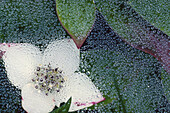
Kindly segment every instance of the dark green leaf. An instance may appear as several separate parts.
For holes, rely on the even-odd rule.
[[[63,105],[56,109],[51,112],[52,113],[68,113],[71,103],[71,98],[72,100],[71,96],[70,99]]]
[[[166,71],[167,70],[170,74],[170,70],[168,66],[169,62],[167,60],[169,56],[169,36],[164,33],[158,29],[153,26],[149,23],[140,15],[125,1],[121,0],[122,1],[116,0],[111,1],[109,0],[105,0],[104,4],[102,0],[96,0],[96,6],[102,13],[106,20],[113,30],[121,36],[123,40],[124,40],[129,44],[134,47],[152,55],[164,63]]]
[[[97,18],[96,25],[94,26],[94,30],[92,30],[92,35],[87,39],[85,45],[80,49],[89,51],[82,51],[81,54],[82,61],[80,66],[82,71],[86,73],[90,73],[90,77],[95,85],[100,89],[103,94],[108,96],[109,98],[113,99],[111,103],[107,105],[103,106],[97,107],[99,112],[142,112],[159,112],[168,111],[168,104],[169,98],[168,100],[169,95],[168,90],[169,83],[168,74],[163,72],[162,67],[158,61],[152,56],[134,48],[127,44],[123,41],[116,35],[114,33],[108,26],[101,15],[98,13]],[[162,83],[162,79],[164,83]]]
[[[170,90],[170,74],[168,74],[162,67],[161,72],[162,72],[161,75],[162,82],[164,90],[165,95],[167,98],[169,102],[170,100],[170,92],[169,94]]]
[[[168,35],[170,35],[170,29],[169,31],[170,26],[169,17],[170,12],[169,7],[169,0],[129,0],[129,2],[128,3],[144,18],[153,25],[158,28],[164,32]]]
[[[87,58],[93,59],[93,63],[87,60],[87,64],[86,65],[91,68],[86,69],[91,72],[91,77],[96,84],[101,84],[97,86],[100,88],[98,89],[105,89],[102,92],[110,98],[110,101],[106,102],[106,105],[100,103],[101,105],[95,105],[89,108],[90,109],[102,109],[105,113],[107,108],[107,112],[124,112],[122,113],[131,112],[152,112],[157,111],[155,110],[161,111],[161,109],[166,111],[168,109],[167,106],[168,99],[164,95],[164,87],[163,87],[160,79],[161,73],[161,66],[152,56],[139,51],[134,51],[131,47],[130,51],[129,51],[125,53],[118,50],[113,52],[114,51],[105,51],[100,49],[100,51],[90,51],[86,53],[85,58],[85,59],[89,59]],[[99,80],[100,78],[100,83],[94,81],[99,81]],[[167,74],[163,76],[168,76]],[[165,84],[168,85],[169,83]]]
[[[0,38],[1,43],[5,42],[10,43],[31,43],[38,46],[43,47],[40,45],[45,45],[54,40],[57,38],[66,36],[66,33],[64,29],[57,18],[55,10],[55,1],[51,0],[46,1],[46,0],[37,1],[29,0],[24,1],[18,0],[14,1],[10,0],[0,0]],[[1,39],[2,36],[3,39]]]

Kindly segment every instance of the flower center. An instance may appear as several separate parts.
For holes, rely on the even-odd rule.
[[[63,84],[65,81],[63,77],[63,73],[60,69],[59,71],[59,68],[52,69],[50,65],[50,64],[47,66],[41,66],[37,67],[35,74],[35,78],[32,79],[32,80],[35,84],[35,88],[39,90],[40,91],[41,91],[47,95],[50,93],[55,92],[59,92],[60,90],[63,86]]]

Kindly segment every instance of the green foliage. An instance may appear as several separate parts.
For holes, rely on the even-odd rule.
[[[71,103],[72,98],[70,96],[70,99],[63,105],[58,108],[53,110],[51,113],[68,113]]]
[[[134,50],[133,48],[129,48],[128,53],[124,52],[119,50],[113,51],[108,50],[108,51],[100,49],[100,51],[96,50],[92,50],[88,52],[84,52],[83,58],[84,57],[83,61],[87,67],[83,67],[82,69],[86,69],[86,71],[90,71],[90,76],[93,81],[101,90],[104,94],[108,96],[108,103],[104,105],[105,104],[96,105],[89,108],[92,109],[98,109],[104,112],[124,112],[122,113],[129,112],[155,112],[156,110],[161,111],[160,108],[162,106],[165,106],[161,109],[166,111],[168,109],[167,104],[167,99],[164,95],[164,90],[168,90],[167,81],[166,84],[167,87],[163,87],[160,77],[161,75],[162,69],[160,65],[155,58],[148,54],[142,52],[138,50]],[[165,74],[161,76],[166,78],[169,74]],[[87,59],[93,59],[93,62],[91,62]]]
[[[164,1],[154,1],[144,0],[143,2],[132,0],[133,1],[123,0],[95,0],[95,6],[102,14],[108,23],[111,28],[125,41],[132,46],[136,48],[146,52],[152,55],[164,63],[166,71],[170,72],[169,71],[169,69],[168,64],[166,60],[167,59],[169,54],[168,49],[167,50],[169,44],[168,43],[169,37],[161,31],[160,32],[159,28],[164,31],[168,34],[169,30],[168,31],[169,25],[169,19],[168,2],[164,3]],[[85,35],[83,36],[82,34],[87,34],[89,31],[95,17],[93,12],[94,12],[93,8],[94,4],[90,1],[92,7],[91,8],[87,7],[89,6],[89,1],[87,2],[72,1],[70,2],[61,0],[60,2],[57,0],[56,4],[57,8],[57,13],[60,20],[62,24],[74,40],[78,48],[80,48],[85,40],[86,39]],[[82,12],[87,9],[91,12],[77,14],[77,12]],[[141,11],[141,15],[137,13]],[[152,26],[156,24],[156,27]],[[78,17],[76,16],[74,15],[78,15]],[[86,24],[89,23],[91,24]],[[86,27],[83,26],[85,25]],[[82,33],[85,32],[87,33]],[[82,36],[82,41],[81,39]]]
[[[93,24],[94,24],[95,18],[95,6],[93,2],[93,0],[87,0],[83,1],[79,0],[56,0],[56,8],[58,17],[63,26],[67,31],[73,39],[75,42],[78,48],[80,48],[83,43],[87,37],[88,34],[91,29]]]
[[[167,104],[170,100],[170,96],[169,89],[170,85],[168,73],[163,69],[158,61],[150,55],[123,44],[112,45],[111,40],[109,40],[104,44],[108,45],[99,50],[91,50],[84,52],[81,51],[82,56],[81,61],[82,59],[81,71],[85,70],[86,73],[90,72],[89,76],[93,81],[96,86],[100,89],[106,99],[106,100],[88,108],[89,110],[94,109],[105,112],[153,112],[167,109]],[[100,11],[114,31],[118,33],[121,37],[129,43],[133,43],[135,45],[141,45],[150,49],[156,49],[147,37],[151,33],[156,32],[151,29],[147,30],[141,25],[148,26],[142,18],[142,17],[152,24],[159,28],[169,35],[168,27],[167,6],[168,2],[156,1],[156,5],[153,1],[135,1],[125,2],[128,0],[96,0],[94,5],[92,1],[87,1],[65,0],[65,3],[60,0],[56,1],[58,17],[65,28],[74,39],[83,38],[85,40],[95,20],[95,3],[98,10]],[[56,16],[54,1],[42,1],[38,2],[30,0],[23,2],[19,0],[15,2],[3,0],[0,3],[0,16],[1,20],[0,25],[0,42],[10,42],[29,43],[37,45],[41,45],[44,49],[49,42],[61,36],[67,36],[67,35]],[[20,91],[10,84],[6,76],[3,65],[1,65],[1,70],[0,83],[2,87],[0,88],[1,94],[1,102],[3,109],[0,109],[1,112],[14,112],[14,110],[19,110],[15,112],[24,112],[21,103]],[[68,102],[59,108],[52,112],[68,112],[71,101],[71,97]],[[100,34],[105,31],[101,29],[97,34]],[[156,8],[160,12],[153,12]],[[109,47],[113,47],[112,50],[108,50]],[[99,25],[97,26],[102,26],[102,21]],[[93,45],[94,46],[93,40],[90,40]],[[82,42],[77,45],[81,46]],[[142,7],[146,7],[144,11]],[[104,46],[103,42],[100,46]],[[155,7],[151,7],[152,4]],[[151,10],[148,8],[154,8]]]
[[[126,41],[128,43],[134,46],[134,47],[138,46],[142,46],[144,48],[148,48],[154,51],[155,51],[155,46],[152,41],[151,43],[151,38],[153,38],[154,37],[151,29],[152,29],[149,24],[126,2],[120,2],[116,0],[115,0],[111,2],[108,0],[106,0],[105,4],[104,5],[102,0],[99,0],[96,4],[97,9],[102,12],[102,14],[105,18],[108,23],[114,31],[120,35],[122,39]],[[161,37],[158,38],[161,39]],[[115,5],[116,2],[116,7]]]
[[[169,31],[170,26],[169,17],[170,12],[169,5],[169,0],[129,0],[128,2],[138,13],[150,23],[164,32],[168,35],[170,35],[170,29]]]
[[[47,44],[58,37],[62,37],[67,35],[64,29],[61,25],[59,21],[56,16],[55,7],[55,3],[53,0],[43,1],[45,0],[36,1],[28,0],[24,2],[20,0],[13,1],[5,0],[1,0],[0,3],[0,19],[1,17],[0,24],[0,41],[1,43],[5,42],[10,43],[14,42],[23,43],[31,43],[35,45],[39,46]]]

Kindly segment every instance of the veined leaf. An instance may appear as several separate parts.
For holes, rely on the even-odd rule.
[[[99,111],[108,112],[124,112],[122,113],[131,112],[148,112],[163,111],[161,110],[167,111],[168,109],[168,101],[169,101],[167,97],[169,95],[164,95],[164,90],[167,90],[167,87],[163,87],[163,85],[160,78],[161,74],[161,67],[160,65],[154,57],[141,51],[137,50],[134,51],[132,47],[128,48],[130,53],[128,54],[124,53],[123,51],[117,50],[116,51],[104,50],[100,49],[100,51],[96,50],[92,50],[84,53],[83,57],[87,60],[87,66],[89,66],[85,70],[90,71],[91,77],[92,80],[97,84],[98,88],[103,90],[103,94],[108,96],[110,99],[109,103],[104,104],[100,103],[100,105],[95,105],[89,108],[92,109],[99,109]],[[88,57],[94,61],[92,62],[88,61]],[[168,76],[166,73],[165,75],[161,77],[165,77]],[[97,80],[101,82],[100,83],[96,82]]]
[[[87,37],[87,36],[93,25],[95,20],[95,6],[93,2],[93,0],[84,0],[86,1],[78,0],[56,0],[56,8],[58,17],[60,21],[63,26],[73,39],[79,49],[81,47]]]
[[[169,92],[169,76],[163,69],[159,62],[152,56],[134,48],[127,44],[123,41],[111,30],[101,14],[98,13],[92,34],[90,35],[81,49],[82,50],[81,54],[82,62],[80,67],[84,73],[90,74],[90,77],[94,84],[100,89],[103,94],[108,96],[109,98],[113,99],[112,102],[107,105],[103,106],[96,106],[99,110],[97,111],[109,113],[114,112],[141,112],[139,113],[148,112],[168,112],[168,104],[170,95]]]
[[[169,7],[169,0],[129,0],[128,2],[138,13],[150,23],[164,32],[168,35],[170,35],[170,29],[169,31],[170,25],[169,16],[170,12]]]
[[[103,0],[97,0],[96,1],[96,6],[101,13],[102,11],[102,14],[106,20],[113,30],[121,36],[123,40],[124,40],[129,44],[136,48],[141,50],[152,55],[158,59],[158,60],[162,61],[165,68],[168,72],[169,74],[170,72],[170,67],[167,65],[170,63],[169,56],[169,36],[165,34],[164,33],[153,26],[140,16],[125,0],[118,1],[120,0],[112,0],[114,1],[108,0],[104,0],[105,1],[103,4]]]

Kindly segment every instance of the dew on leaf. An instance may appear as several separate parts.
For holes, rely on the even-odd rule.
[[[97,17],[95,23],[91,32],[84,44],[80,50],[80,63],[79,70],[75,70],[86,74],[93,82],[98,89],[102,92],[103,96],[107,96],[113,100],[106,105],[100,106],[95,105],[95,109],[87,109],[79,111],[98,112],[168,112],[169,100],[170,100],[169,85],[169,77],[167,72],[162,67],[161,63],[151,55],[134,48],[123,40],[122,39],[126,33],[131,37],[149,35],[145,32],[139,30],[141,26],[146,25],[146,31],[148,30],[157,37],[161,37],[153,42],[155,44],[159,40],[161,43],[156,46],[160,49],[155,51],[160,51],[165,48],[161,46],[165,41],[163,37],[167,37],[161,31],[156,29],[148,23],[148,24],[144,24],[144,21],[140,20],[138,15],[135,17],[139,19],[134,21],[139,24],[132,23],[128,23],[128,27],[124,25],[129,21],[133,21],[132,18],[127,19],[128,16],[124,16],[125,24],[121,24],[119,20],[121,16],[120,12],[114,13],[113,19],[106,17],[105,13],[110,13],[110,8],[114,11],[118,8],[117,4],[120,4],[121,1],[115,0],[115,7],[104,4],[107,11],[103,13],[104,8],[105,7],[99,7],[99,9],[102,13],[96,12]],[[30,43],[37,46],[42,50],[47,47],[49,43],[60,37],[65,37],[70,38],[59,22],[56,15],[55,8],[55,2],[51,0],[42,2],[34,1],[28,1],[24,2],[19,1],[11,2],[3,0],[0,3],[0,16],[1,20],[0,27],[0,41],[8,43]],[[5,71],[5,66],[1,60],[0,65],[0,112],[18,112],[25,113],[21,104],[21,90],[11,84],[7,77],[7,73]],[[148,38],[142,40],[142,39],[133,38],[129,40],[137,44],[144,44],[138,48],[144,49],[152,49],[152,46],[148,45]],[[130,7],[128,5],[125,9],[121,4],[122,9],[121,14],[125,15]],[[167,57],[162,57],[161,60],[167,61]],[[64,65],[70,65],[67,60]],[[126,32],[122,32],[127,29],[131,31]],[[66,44],[62,47],[69,48]],[[113,23],[119,23],[113,27]],[[68,50],[63,52],[70,54]],[[111,5],[114,1],[109,0]],[[135,16],[136,15],[130,13],[129,15]],[[100,2],[96,0],[96,5]],[[159,14],[162,11],[157,10]],[[133,33],[131,29],[136,30]],[[162,55],[161,51],[158,55]],[[58,54],[62,52],[61,50]]]
[[[110,29],[102,18],[99,13],[95,26],[90,35],[85,42],[84,46],[81,48],[83,56],[82,59],[83,65],[81,65],[81,69],[86,69],[86,71],[90,71],[90,76],[97,87],[99,87],[103,94],[113,98],[113,102],[102,108],[101,106],[100,111],[115,112],[133,112],[131,111],[140,112],[153,112],[158,111],[162,112],[164,111],[168,111],[168,106],[169,94],[165,96],[164,90],[168,89],[163,86],[167,87],[167,80],[166,85],[162,84],[160,77],[162,76],[161,72],[162,68],[161,64],[152,56],[134,48],[130,46],[122,40],[116,35],[106,35],[108,34],[116,34],[112,32],[114,31],[109,31]],[[164,76],[168,76],[167,72]],[[99,24],[103,22],[103,25]],[[107,41],[106,39],[107,36]]]

